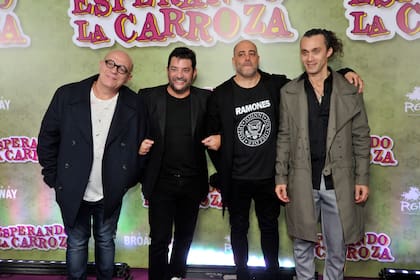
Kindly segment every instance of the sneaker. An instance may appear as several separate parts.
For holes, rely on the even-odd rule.
[[[172,277],[171,280],[182,280],[182,278],[180,277]]]

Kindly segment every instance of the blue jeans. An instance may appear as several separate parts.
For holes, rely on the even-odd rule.
[[[115,245],[114,241],[116,233],[118,220],[120,214],[121,206],[108,218],[104,222],[104,206],[102,201],[94,203],[86,202],[82,202],[75,223],[72,227],[65,225],[65,230],[68,237],[67,240],[66,263],[67,263],[68,279],[87,279],[87,273],[88,251],[88,245],[92,229],[95,243],[95,259],[97,279],[112,279],[114,268]]]

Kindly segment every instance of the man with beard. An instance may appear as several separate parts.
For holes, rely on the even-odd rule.
[[[139,153],[147,158],[147,165],[142,184],[142,191],[149,204],[149,219],[151,243],[149,250],[149,280],[178,279],[185,277],[186,271],[186,262],[190,246],[193,238],[200,202],[208,194],[208,179],[207,162],[205,153],[206,147],[212,147],[218,136],[206,138],[206,112],[207,102],[210,96],[209,91],[191,86],[197,74],[195,53],[187,47],[180,47],[174,49],[169,56],[167,66],[168,84],[140,90],[139,94],[145,103],[149,129],[147,138],[142,142]],[[169,246],[173,237],[172,251],[169,262],[168,258]]]
[[[279,246],[278,219],[280,211],[280,203],[275,194],[275,164],[276,132],[278,127],[280,90],[289,80],[286,76],[266,73],[259,69],[259,56],[256,45],[252,41],[242,40],[234,46],[232,63],[236,71],[235,75],[215,88],[214,92],[209,102],[209,122],[212,126],[211,134],[219,135],[215,141],[222,140],[211,147],[221,147],[212,158],[218,173],[217,185],[222,191],[223,207],[227,207],[229,214],[229,219],[231,230],[231,241],[238,280],[252,279],[248,267],[248,243],[249,215],[251,203],[254,200],[255,210],[261,235],[261,246],[266,268],[265,275],[267,279],[278,279],[277,273],[279,266],[278,256]],[[360,85],[361,81],[356,74],[346,69],[340,70],[350,82],[354,80],[356,85]]]

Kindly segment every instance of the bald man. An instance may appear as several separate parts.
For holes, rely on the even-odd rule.
[[[69,279],[87,279],[88,244],[92,229],[95,242],[95,260],[98,279],[112,279],[114,268],[115,245],[114,241],[123,197],[127,190],[137,184],[142,166],[137,151],[145,133],[143,106],[136,93],[124,85],[132,78],[133,61],[125,51],[115,50],[108,53],[99,63],[99,73],[81,81],[65,85],[58,88],[43,118],[39,134],[37,151],[45,183],[55,190],[57,202],[60,208],[67,237],[66,259]]]
[[[220,143],[214,144],[212,150],[217,150],[212,157],[218,173],[218,183],[222,192],[223,206],[228,208],[231,231],[231,242],[238,280],[248,280],[252,278],[248,266],[248,237],[250,207],[253,200],[255,207],[255,211],[261,236],[261,247],[265,263],[265,279],[278,279],[279,263],[278,259],[279,245],[278,220],[280,209],[280,201],[276,198],[274,177],[275,173],[276,145],[276,134],[279,118],[280,89],[290,80],[284,75],[272,74],[261,71],[259,67],[260,57],[256,46],[252,41],[242,40],[236,44],[233,50],[232,64],[235,69],[235,75],[216,87],[209,101],[209,122],[211,126],[211,132]],[[341,72],[346,75],[346,79],[359,85],[361,81],[357,74],[344,68]]]

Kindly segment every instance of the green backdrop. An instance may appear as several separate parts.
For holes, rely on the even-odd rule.
[[[262,70],[274,73],[284,73],[293,78],[302,72],[299,56],[298,37],[310,28],[319,27],[334,30],[343,41],[345,55],[332,64],[332,68],[351,67],[361,75],[366,84],[364,94],[372,135],[371,193],[367,206],[366,239],[349,249],[346,275],[376,277],[382,267],[418,268],[420,264],[420,189],[419,155],[420,81],[419,71],[420,50],[420,1],[374,1],[377,5],[363,3],[371,1],[326,1],[318,0],[284,1],[190,1],[197,5],[196,9],[183,9],[173,6],[172,1],[96,1],[100,3],[111,3],[114,9],[109,16],[71,15],[71,7],[85,7],[89,1],[23,0],[0,0],[0,259],[28,259],[65,260],[65,236],[62,230],[60,212],[54,201],[54,192],[44,185],[35,153],[36,141],[41,119],[57,86],[79,80],[97,72],[99,60],[111,49],[125,48],[136,62],[132,78],[128,85],[136,91],[140,88],[166,83],[166,66],[168,53],[175,47],[188,44],[198,55],[198,77],[194,85],[201,87],[214,87],[235,73],[231,65],[232,49],[236,41],[242,37],[252,39],[258,44]],[[129,7],[127,12],[135,12],[137,24],[135,29],[127,17],[125,34],[140,33],[146,14],[159,16],[163,8],[179,9],[186,13],[186,20],[191,20],[193,11],[210,14],[213,21],[219,23],[208,29],[211,33],[217,28],[224,37],[213,37],[213,41],[190,40],[176,36],[160,41],[140,41],[99,43],[93,44],[77,41],[75,21],[84,19],[112,29],[115,15],[124,15],[123,6]],[[201,209],[196,232],[188,263],[233,265],[227,216],[223,217],[218,202],[218,192],[209,193],[210,203]],[[132,267],[146,267],[148,238],[147,211],[138,185],[129,191],[125,198],[118,230],[116,260],[127,263]],[[289,37],[273,38],[241,29],[231,38],[228,33],[234,26],[225,27],[234,11],[241,16],[242,26],[256,16],[256,7],[250,8],[251,3],[265,8],[264,21],[269,22],[280,27],[278,19],[283,19],[291,33]],[[256,220],[251,214],[250,245],[250,265],[263,265]],[[291,247],[286,231],[282,212],[280,219],[281,240],[279,257],[282,266],[293,266]],[[155,3],[153,7],[140,7],[140,2]],[[106,5],[102,4],[96,11],[106,13]],[[317,251],[322,258],[322,246]],[[317,267],[321,272],[322,260]],[[215,170],[209,165],[211,173]]]

